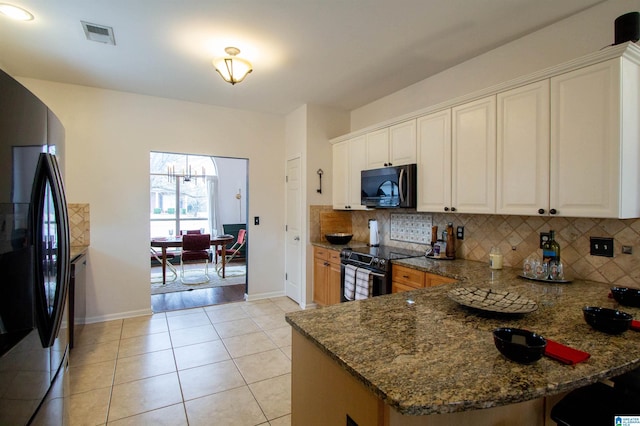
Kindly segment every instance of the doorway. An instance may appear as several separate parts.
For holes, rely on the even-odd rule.
[[[242,245],[237,241],[241,229],[247,231],[248,193],[248,159],[210,156],[188,153],[150,152],[150,235],[152,240],[175,241],[174,247],[167,247],[166,278],[163,283],[162,264],[162,249],[151,247],[150,266],[151,303],[153,312],[160,312],[213,305],[244,300],[248,290],[248,232]],[[237,249],[233,256],[228,253],[225,273],[222,275],[220,250],[211,245],[209,259],[207,263],[208,277],[198,280],[203,282],[192,285],[187,277],[194,274],[204,275],[205,263],[182,266],[180,261],[182,233],[199,233],[213,236],[226,234],[233,236],[227,248]]]

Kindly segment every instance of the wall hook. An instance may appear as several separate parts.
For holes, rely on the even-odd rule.
[[[323,173],[324,173],[322,169],[318,169],[317,172],[317,173],[319,176],[319,189],[317,189],[317,192],[321,194],[322,192],[322,177]]]

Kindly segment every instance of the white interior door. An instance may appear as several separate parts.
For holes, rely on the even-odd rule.
[[[301,240],[302,233],[301,202],[301,166],[300,156],[287,161],[287,172],[286,223],[285,250],[286,251],[285,268],[285,295],[299,303],[301,300],[301,265],[302,247]]]

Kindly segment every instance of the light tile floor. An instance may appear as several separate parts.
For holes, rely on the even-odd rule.
[[[284,319],[285,313],[300,309],[296,303],[285,297],[250,302],[242,302],[162,313],[149,316],[86,325],[78,337],[70,358],[69,376],[71,391],[70,404],[71,424],[86,425],[268,425],[277,426],[290,425],[291,373],[291,329]]]

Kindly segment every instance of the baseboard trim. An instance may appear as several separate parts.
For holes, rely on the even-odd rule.
[[[122,319],[135,317],[152,315],[153,313],[150,308],[149,309],[134,311],[125,312],[99,316],[85,318],[83,324],[89,324],[101,322],[112,321]]]
[[[265,299],[278,297],[285,296],[285,292],[283,291],[279,291],[275,292],[271,292],[254,294],[246,294],[246,300],[249,301],[253,301]]]

